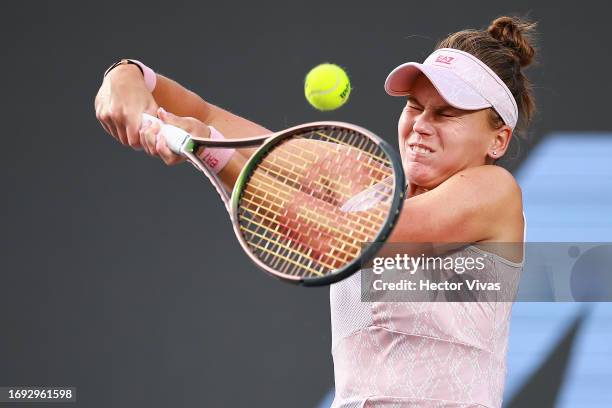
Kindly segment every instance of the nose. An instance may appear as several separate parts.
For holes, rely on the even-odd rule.
[[[413,127],[413,131],[421,135],[431,135],[433,132],[433,126],[430,120],[429,116],[427,112],[421,112],[421,114],[416,117]]]

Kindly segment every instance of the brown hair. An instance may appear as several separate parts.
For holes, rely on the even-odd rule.
[[[532,118],[535,111],[535,102],[531,83],[524,74],[522,69],[534,62],[535,49],[534,44],[536,23],[527,21],[520,18],[503,16],[494,20],[487,29],[482,31],[468,29],[451,34],[437,45],[436,49],[443,48],[453,48],[467,52],[475,56],[483,62],[501,78],[512,93],[516,101],[519,114],[519,120],[515,130],[520,134],[525,131]],[[502,126],[503,122],[497,113],[491,108],[491,123],[494,128]]]

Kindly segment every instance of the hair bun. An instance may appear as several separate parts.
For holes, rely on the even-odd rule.
[[[536,24],[531,22],[525,21],[517,17],[510,17],[504,16],[496,19],[488,27],[487,32],[494,38],[499,41],[505,46],[512,49],[515,53],[519,62],[522,67],[531,64],[534,58],[535,50],[532,45]]]

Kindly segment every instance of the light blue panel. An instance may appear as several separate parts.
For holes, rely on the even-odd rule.
[[[612,134],[578,133],[560,133],[549,135],[533,152],[515,175],[522,189],[528,227],[527,238],[528,242],[612,242]],[[511,397],[538,367],[562,337],[575,317],[585,307],[590,308],[590,313],[577,338],[566,379],[560,397],[558,408],[579,407],[583,408],[612,407],[612,303],[579,304],[575,303],[516,303],[513,310],[508,357],[508,373],[505,402]]]
[[[612,134],[594,133],[556,133],[549,136],[534,150],[516,174],[522,189],[527,221],[527,241],[532,242],[612,242]],[[577,338],[566,379],[557,408],[612,408],[612,303],[516,303],[514,307],[509,341],[507,386],[504,401],[510,401],[511,397],[540,365],[563,336],[577,315],[585,308],[589,308],[590,313]],[[327,407],[333,398],[333,390],[325,396],[320,406]]]
[[[602,407],[612,407],[612,303],[598,303],[593,305],[594,309],[579,334],[575,347],[575,352],[572,356],[568,376],[559,400],[558,408],[566,408],[583,407],[587,408]]]

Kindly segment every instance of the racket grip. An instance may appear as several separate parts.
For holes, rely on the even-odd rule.
[[[190,137],[189,133],[175,126],[168,124],[163,123],[159,118],[153,116],[143,112],[142,116],[142,120],[148,119],[152,122],[160,124],[161,126],[160,134],[163,136],[170,150],[176,154],[182,155],[182,147],[188,142]]]

